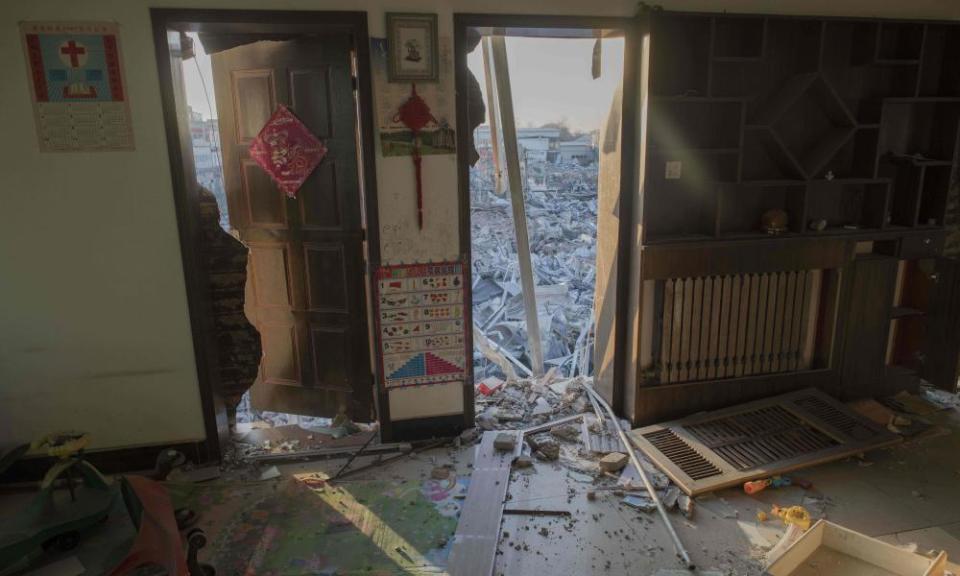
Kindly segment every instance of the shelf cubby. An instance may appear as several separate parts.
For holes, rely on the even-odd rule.
[[[955,55],[960,54],[960,28],[953,26],[928,24],[926,29],[920,75],[919,90],[919,96],[960,96],[960,68],[957,64]]]
[[[737,101],[716,101],[700,99],[690,100],[655,99],[650,104],[651,108],[648,143],[650,147],[656,149],[693,149],[710,150],[739,148],[742,104]]]
[[[852,138],[848,139],[832,158],[813,176],[818,179],[824,179],[829,172],[836,178],[876,178],[877,156],[879,133],[879,127],[871,128],[857,128]]]
[[[946,211],[952,171],[952,165],[932,165],[923,167],[924,174],[920,196],[920,203],[917,224],[923,226],[944,226],[943,218]]]
[[[937,99],[911,98],[889,99],[884,102],[880,145],[881,153],[890,153],[910,156],[930,161],[953,162],[956,150],[958,131],[960,127],[960,99],[954,101]]]
[[[715,184],[681,179],[675,180],[667,180],[652,188],[645,204],[646,221],[645,232],[647,241],[655,241],[669,239],[712,239],[715,235],[715,204],[717,196]]]
[[[803,179],[804,175],[798,165],[780,141],[769,129],[763,128],[745,130],[743,142],[742,161],[742,181]]]
[[[659,38],[655,46],[651,46],[651,94],[661,96],[675,96],[684,95],[707,96],[707,91],[711,41],[711,18],[704,16],[687,15],[656,18],[653,24],[653,34]]]
[[[885,180],[834,180],[810,182],[806,195],[805,228],[812,233],[817,232],[810,230],[810,222],[821,219],[826,220],[826,228],[823,232],[878,230],[885,226],[888,207],[888,196],[889,182]]]
[[[708,15],[659,12],[653,15],[651,34],[651,79],[644,196],[646,241],[706,241],[763,237],[759,217],[772,207],[788,212],[790,229],[783,235],[803,238],[834,234],[888,242],[896,254],[902,237],[915,230],[942,227],[960,130],[960,23],[738,15]],[[810,220],[826,219],[828,228],[820,233],[809,228]],[[666,179],[667,163],[671,163],[671,180]]]
[[[923,45],[924,33],[924,25],[920,23],[906,22],[881,22],[879,26],[879,32],[876,49],[876,61],[881,62],[919,62]]]
[[[712,56],[714,60],[723,61],[759,60],[763,57],[766,33],[766,20],[761,17],[735,17],[719,16],[714,19],[713,47]]]
[[[762,226],[762,217],[768,210],[775,209],[783,210],[788,216],[788,233],[799,234],[803,232],[803,215],[806,186],[803,182],[799,184],[777,184],[773,183],[741,184],[726,184],[719,188],[720,195],[718,203],[717,226],[717,236],[722,237],[747,237],[753,235],[767,235]]]

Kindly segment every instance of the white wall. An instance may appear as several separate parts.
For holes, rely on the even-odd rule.
[[[199,439],[203,430],[177,234],[149,12],[149,6],[241,9],[368,10],[371,35],[384,36],[384,11],[426,11],[440,14],[440,34],[452,37],[453,12],[485,12],[630,16],[636,7],[634,0],[449,0],[223,0],[156,2],[145,0],[4,0],[0,8],[0,107],[3,123],[0,141],[0,442],[29,439],[53,429],[78,428],[93,432],[94,446],[102,448]],[[136,144],[135,152],[39,154],[34,130],[25,63],[17,25],[20,20],[112,20],[121,25],[121,45],[132,110]],[[418,233],[411,201],[413,176],[409,158],[378,158],[382,255],[387,262],[450,258],[457,255],[457,199],[455,159],[450,155],[424,159],[426,226]],[[935,18],[960,18],[960,2],[949,0],[878,1],[874,0],[674,0],[659,3],[671,9]],[[450,388],[405,389],[392,404],[396,418],[440,414],[459,409],[458,395]]]

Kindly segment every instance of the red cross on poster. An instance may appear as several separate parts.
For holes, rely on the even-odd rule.
[[[118,26],[113,23],[89,22],[56,23],[26,22],[21,24],[21,33],[30,76],[36,124],[40,150],[48,151],[128,150],[134,148],[131,121],[121,63]]]

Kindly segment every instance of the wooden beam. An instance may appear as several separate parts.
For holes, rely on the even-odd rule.
[[[491,68],[491,37],[487,36],[481,40],[482,55],[486,94],[488,106],[489,133],[490,137],[495,180],[495,195],[504,196],[499,139],[499,122],[498,118],[499,110]]]
[[[503,139],[505,156],[517,245],[518,257],[529,347],[533,372],[535,376],[543,376],[543,357],[537,312],[535,288],[525,212],[523,186],[520,169],[518,144],[504,36],[495,36],[490,38]]]
[[[476,450],[474,465],[466,498],[463,505],[449,556],[448,573],[454,576],[492,576],[494,568],[505,499],[509,483],[511,466],[515,453],[497,451],[494,447],[494,441],[499,431],[485,431]],[[518,438],[518,448],[521,443]]]

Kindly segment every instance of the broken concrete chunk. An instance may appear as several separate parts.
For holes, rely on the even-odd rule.
[[[520,411],[497,409],[496,412],[496,418],[500,421],[522,421],[524,417],[523,413]]]
[[[498,433],[494,441],[494,448],[498,451],[513,451],[516,446],[516,435],[512,433],[502,432]]]
[[[558,459],[560,454],[560,446],[556,441],[550,440],[545,440],[543,441],[537,442],[537,456],[544,460],[548,460],[552,461]]]
[[[541,396],[536,399],[535,405],[532,411],[532,415],[536,416],[549,414],[553,412],[553,408],[551,407],[550,403]]]
[[[496,429],[499,423],[497,416],[496,416],[489,411],[486,411],[476,416],[475,421],[477,426],[482,429],[488,431]]]
[[[629,460],[628,456],[622,453],[616,452],[611,452],[602,458],[599,462],[600,469],[606,472],[615,472],[619,471],[625,467]]]
[[[280,477],[281,473],[276,466],[271,466],[262,472],[260,476],[260,480],[268,480]]]
[[[665,490],[661,499],[662,504],[666,510],[671,510],[677,507],[680,495],[680,489],[674,486],[672,486]]]
[[[683,516],[689,519],[692,519],[694,515],[694,500],[686,494],[681,493],[678,498],[677,503],[679,510]]]
[[[579,440],[581,435],[581,431],[577,426],[569,424],[555,426],[550,429],[550,434],[558,438],[573,441]]]
[[[530,456],[524,455],[520,455],[514,460],[513,464],[515,468],[520,469],[524,469],[529,468],[533,466],[533,462]]]

